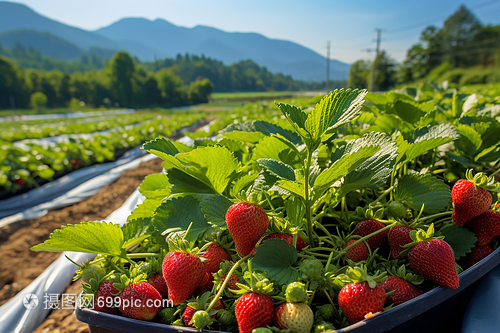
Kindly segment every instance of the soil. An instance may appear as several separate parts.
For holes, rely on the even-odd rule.
[[[161,159],[155,159],[144,163],[134,169],[126,171],[114,182],[105,186],[101,191],[84,201],[65,208],[51,211],[46,215],[38,219],[22,221],[5,227],[0,228],[0,252],[3,258],[10,258],[0,262],[0,305],[5,303],[19,292],[36,278],[55,260],[59,257],[60,253],[48,252],[36,252],[30,251],[31,247],[48,239],[50,233],[62,225],[75,224],[85,221],[101,220],[105,218],[121,206],[140,184],[147,175],[162,172]],[[52,311],[45,321],[33,332],[40,333],[76,333],[89,332],[87,324],[79,322],[74,316],[73,310],[66,310],[58,309]],[[82,285],[78,281],[69,286],[66,293],[79,293]]]

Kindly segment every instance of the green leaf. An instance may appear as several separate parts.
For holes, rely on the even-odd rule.
[[[175,156],[179,151],[172,141],[162,137],[156,139],[145,143],[144,142],[143,149],[159,157],[164,160],[170,156]]]
[[[294,169],[289,165],[277,160],[271,159],[260,159],[256,161],[267,171],[280,179],[290,180],[291,181],[295,181],[295,176]]]
[[[380,147],[376,141],[372,141],[368,136],[363,138],[358,139],[351,142],[345,147],[344,154],[329,167],[322,172],[315,180],[314,187],[315,192],[319,195],[334,183],[347,175],[379,151]]]
[[[124,243],[124,237],[122,231],[119,226],[112,223],[83,222],[79,224],[63,226],[59,229],[52,232],[49,239],[43,243],[33,246],[30,250],[37,251],[48,251],[55,252],[70,251],[90,253],[95,253],[107,255],[117,256],[121,254],[121,249]]]
[[[153,214],[156,209],[161,203],[162,199],[158,198],[153,198],[155,199],[147,199],[136,207],[132,212],[127,218],[127,221],[131,221],[135,219],[150,218],[152,218]]]
[[[199,202],[194,196],[184,196],[166,200],[165,199],[156,210],[153,216],[152,224],[160,233],[168,229],[180,227],[183,230],[187,230],[190,224],[193,223],[189,233],[193,239],[203,234],[204,231],[210,226],[207,222],[201,210]]]
[[[126,247],[130,245],[138,243],[152,235],[154,229],[151,224],[151,218],[140,218],[138,219],[134,219],[130,220],[121,228],[123,233],[124,243],[121,247]]]
[[[279,239],[270,239],[263,242],[257,248],[255,252],[255,257],[250,260],[253,268],[267,273],[269,279],[281,285],[287,284],[295,281],[298,277],[298,271],[291,266],[297,259],[297,251],[293,246],[289,246],[286,241]]]
[[[405,141],[399,143],[399,155],[398,160],[404,158],[400,163],[405,163],[412,160],[427,151],[434,149],[459,137],[459,134],[453,126],[449,124],[442,124],[434,126],[422,128],[415,132],[415,140]]]
[[[367,188],[377,188],[383,185],[391,174],[397,155],[397,147],[390,137],[387,136],[382,133],[372,133],[357,140],[365,140],[374,144],[379,145],[380,149],[374,154],[363,162],[354,170],[347,174],[341,188],[344,194],[353,190]]]
[[[222,229],[226,229],[227,227],[225,218],[228,208],[234,203],[225,197],[220,195],[208,194],[199,194],[195,196],[198,199],[201,211],[208,222],[209,223]]]
[[[275,135],[279,134],[294,144],[298,145],[302,144],[301,138],[296,134],[281,127],[275,124],[263,121],[253,121],[253,125],[256,130],[268,136]]]
[[[234,198],[235,197],[242,191],[245,191],[250,187],[257,177],[257,174],[247,174],[240,177],[233,182],[230,186],[230,196]]]
[[[305,189],[304,184],[292,181],[286,180],[279,180],[276,182],[274,187],[284,190],[288,193],[295,195],[300,198],[303,199],[305,198]]]
[[[306,112],[299,108],[288,104],[278,103],[278,107],[290,123],[294,129],[302,138],[306,138],[310,137],[310,133],[307,132],[305,125],[308,115]]]
[[[445,237],[444,240],[450,245],[453,250],[456,261],[461,257],[465,257],[467,253],[470,253],[472,248],[475,247],[475,243],[477,239],[474,233],[468,229],[464,227],[459,226],[453,223],[445,226],[440,229],[440,233]]]
[[[364,104],[364,97],[368,94],[366,90],[339,89],[331,92],[317,104],[308,117],[306,124],[306,128],[312,136],[313,140],[323,142],[329,139],[341,126],[354,120]]]
[[[233,132],[223,133],[222,136],[229,139],[244,142],[255,143],[262,139],[265,135],[263,133],[257,132],[231,131]]]
[[[139,192],[149,199],[162,199],[167,196],[171,194],[171,185],[169,182],[167,175],[163,174],[153,174],[145,177],[141,184],[139,188]]]
[[[187,153],[181,153],[176,155],[176,158],[186,166],[180,170],[199,180],[213,189],[219,194],[223,192],[229,183],[234,178],[236,170],[239,168],[239,163],[232,153],[226,147],[201,147],[193,150]]]
[[[395,189],[395,200],[404,203],[418,212],[424,204],[424,213],[428,213],[431,214],[441,212],[451,205],[451,194],[449,186],[443,182],[443,180],[428,174],[421,175],[415,174],[410,174],[402,177],[399,181]]]
[[[269,159],[280,160],[287,163],[290,163],[292,159],[290,155],[289,155],[292,150],[289,146],[276,137],[273,136],[269,137],[264,137],[255,147],[252,154],[252,160]],[[290,156],[290,160],[284,160],[280,157],[285,156]]]
[[[473,156],[478,151],[482,144],[481,135],[477,132],[470,126],[461,124],[458,124],[457,128],[461,135],[454,143],[456,148],[464,153],[468,156]]]

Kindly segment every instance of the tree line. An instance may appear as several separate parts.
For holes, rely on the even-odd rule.
[[[184,54],[177,57],[142,63],[137,59],[122,51],[115,54],[109,61],[95,55],[82,57],[81,62],[69,62],[47,58],[34,48],[26,48],[19,44],[11,49],[3,48],[0,44],[0,109],[33,107],[37,104],[44,104],[48,107],[67,107],[73,98],[95,107],[103,106],[138,107],[173,107],[208,102],[211,92],[280,91],[319,90],[326,88],[326,82],[310,82],[296,81],[290,76],[272,73],[250,60],[242,61],[226,66],[222,62],[203,56]],[[329,86],[335,88],[345,87],[347,81],[330,81]]]
[[[500,82],[500,26],[482,25],[473,14],[464,6],[462,6],[445,21],[442,28],[430,26],[421,31],[420,42],[412,46],[407,52],[406,58],[401,65],[390,58],[386,52],[381,52],[374,62],[363,60],[356,61],[351,67],[348,82],[349,87],[367,87],[370,78],[372,66],[376,67],[374,90],[385,91],[399,85],[434,79],[446,79],[453,83],[481,83]]]

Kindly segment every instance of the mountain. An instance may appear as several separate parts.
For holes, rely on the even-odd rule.
[[[273,72],[280,72],[291,76],[296,79],[311,81],[323,81],[326,75],[325,70],[326,58],[311,50],[298,44],[288,41],[268,38],[256,33],[231,33],[207,26],[197,26],[193,28],[178,27],[162,19],[152,21],[142,18],[125,18],[108,26],[94,31],[102,36],[118,42],[123,42],[132,40],[139,41],[148,46],[157,49],[168,57],[174,57],[178,54],[191,54],[204,55],[222,61],[227,65],[242,60],[251,60]],[[339,79],[347,79],[350,65],[331,59],[330,64],[331,71],[330,76],[332,80]]]
[[[326,58],[315,52],[296,43],[288,41],[268,38],[256,33],[231,33],[207,26],[197,26],[193,28],[180,27],[162,19],[152,21],[142,18],[126,18],[95,31],[88,31],[64,24],[40,15],[25,5],[12,2],[0,1],[0,43],[7,45],[18,42],[41,50],[44,55],[57,57],[59,59],[73,59],[79,51],[89,53],[90,48],[99,49],[106,55],[122,49],[143,61],[166,58],[174,58],[178,54],[204,55],[220,61],[227,65],[243,60],[251,60],[272,72],[290,75],[295,79],[307,81],[325,81],[325,70]],[[333,59],[330,62],[331,80],[347,79],[350,65]]]

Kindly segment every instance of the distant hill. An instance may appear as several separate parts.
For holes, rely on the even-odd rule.
[[[289,41],[273,39],[254,33],[231,33],[207,26],[197,26],[193,28],[180,27],[161,19],[152,21],[142,18],[126,18],[95,31],[88,31],[67,25],[45,17],[37,13],[25,5],[11,2],[0,1],[0,43],[10,45],[17,41],[26,45],[32,45],[45,55],[56,54],[58,59],[66,57],[72,58],[78,49],[85,51],[95,46],[110,51],[124,50],[143,61],[149,61],[168,57],[173,58],[178,54],[204,55],[221,61],[227,65],[243,60],[251,60],[274,73],[280,72],[299,80],[310,81],[325,81],[325,70],[326,58],[307,48]],[[348,75],[349,64],[332,59],[330,66],[331,72],[329,77],[333,80],[346,80]],[[44,47],[35,46],[33,30],[46,34],[37,35],[46,43]]]
[[[5,47],[12,48],[19,43],[26,47],[32,47],[38,50],[43,54],[51,58],[60,60],[77,59],[83,54],[83,51],[74,44],[71,43],[66,40],[47,32],[42,32],[34,30],[21,29],[23,30],[13,30],[1,33],[0,34],[0,44]]]

